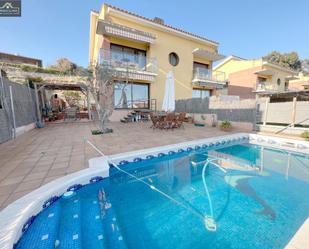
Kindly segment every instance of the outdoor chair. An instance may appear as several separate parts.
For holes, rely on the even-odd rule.
[[[150,118],[152,122],[151,128],[156,129],[154,128],[159,128],[160,126],[159,118],[155,116],[151,111],[150,114]]]
[[[181,112],[178,116],[176,120],[176,127],[178,128],[182,127],[184,128],[183,122],[184,123],[186,119],[186,114],[185,112]]]
[[[171,129],[176,128],[176,117],[175,113],[167,113],[167,114],[165,118],[161,127],[164,129]]]

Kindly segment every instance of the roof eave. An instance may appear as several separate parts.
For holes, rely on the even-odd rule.
[[[123,11],[119,9],[115,9],[113,6],[107,5],[108,9],[107,12],[108,14],[112,13],[117,14],[123,17],[130,19],[136,20],[140,23],[141,22],[146,25],[160,29],[167,30],[171,32],[175,33],[181,36],[194,40],[196,40],[202,43],[205,43],[212,46],[218,47],[220,43],[213,41],[209,40],[205,38],[199,37],[192,34],[192,35],[188,33],[180,31],[175,28],[169,27],[168,26],[157,23],[154,22],[147,18]]]

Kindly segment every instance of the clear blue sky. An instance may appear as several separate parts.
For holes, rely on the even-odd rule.
[[[303,0],[189,0],[185,1],[151,0],[120,0],[116,1],[110,0],[108,3],[150,18],[157,16],[163,18],[167,24],[207,37],[220,43],[219,51],[226,56],[232,54],[247,58],[258,58],[273,50],[283,52],[296,51],[302,58],[309,58],[309,0]],[[89,18],[89,13],[91,9],[99,10],[103,0],[22,0],[22,17],[0,18],[0,51],[10,53],[23,55],[42,59],[45,66],[50,64],[60,57],[66,57],[80,65],[87,66],[88,62]]]

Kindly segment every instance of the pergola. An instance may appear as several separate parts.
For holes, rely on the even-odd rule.
[[[295,91],[287,91],[275,93],[259,93],[259,96],[262,97],[268,97],[270,98],[270,102],[284,102],[293,100],[294,98],[298,100],[299,101],[309,101],[309,90],[299,90]]]
[[[42,106],[44,106],[45,105],[44,100],[44,91],[47,90],[65,90],[80,91],[84,94],[86,95],[87,99],[88,117],[90,121],[91,120],[90,101],[90,91],[89,86],[84,83],[76,83],[62,82],[64,83],[58,82],[51,83],[45,82],[40,82],[38,83],[34,82],[35,96],[36,99],[37,113],[40,122],[42,122],[41,118],[42,116],[41,110],[39,102],[39,94],[40,94],[42,102]]]

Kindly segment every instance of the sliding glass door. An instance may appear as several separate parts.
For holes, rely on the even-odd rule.
[[[149,109],[149,84],[136,83],[132,82],[131,82],[126,85],[126,83],[121,81],[117,81],[115,84],[115,94],[114,92],[115,100],[115,108],[122,109]]]

